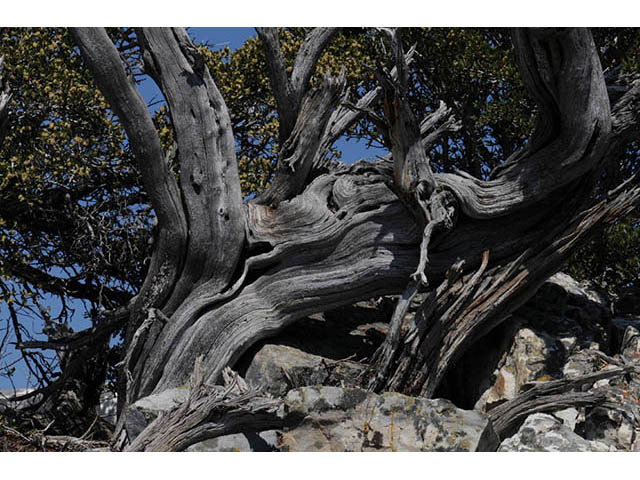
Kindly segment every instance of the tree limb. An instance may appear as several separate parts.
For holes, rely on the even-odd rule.
[[[517,29],[514,34],[517,58],[524,82],[540,108],[536,130],[527,148],[515,154],[492,172],[490,180],[485,182],[469,176],[442,173],[437,180],[455,193],[465,214],[476,219],[493,218],[523,209],[542,200],[595,168],[603,158],[610,140],[611,120],[608,95],[595,45],[588,29],[580,28],[558,29]]]
[[[622,376],[638,370],[637,366],[629,365],[605,370],[575,378],[563,379],[529,384],[529,389],[515,398],[504,403],[490,410],[488,414],[495,430],[501,440],[511,436],[530,414],[545,412],[551,412],[570,407],[595,406],[606,401],[606,392],[600,391],[582,392],[578,390],[585,386],[590,386],[600,380],[613,378]]]
[[[242,210],[242,199],[235,152],[235,144],[228,111],[223,99],[212,78],[201,54],[191,42],[185,30],[180,28],[143,28],[136,31],[142,47],[145,68],[159,85],[167,100],[178,147],[180,167],[180,188],[189,232],[187,249],[181,274],[163,311],[168,314],[172,313],[191,290],[208,281],[210,289],[219,291],[226,287],[239,259],[244,233],[244,216]]]
[[[289,199],[301,191],[314,164],[324,151],[323,139],[325,130],[337,105],[338,94],[344,89],[345,76],[342,72],[335,80],[327,73],[321,87],[310,90],[310,79],[315,70],[317,62],[323,51],[337,32],[338,28],[315,28],[308,34],[298,52],[293,66],[291,78],[287,77],[276,27],[257,29],[265,49],[270,81],[275,96],[280,123],[279,130],[279,141],[282,149],[279,155],[274,179],[266,191],[256,198],[255,202],[264,205],[276,205],[281,201]],[[294,162],[291,156],[293,148],[298,142],[301,132],[306,132],[305,137],[314,139],[312,144],[308,142],[304,155],[304,162],[300,159],[302,151],[298,152]],[[319,108],[316,119],[311,113],[310,108]]]
[[[291,83],[292,89],[300,99],[299,102],[307,89],[309,81],[315,70],[318,61],[321,55],[340,29],[336,27],[319,27],[313,29],[306,37],[296,56],[291,76]]]
[[[100,298],[104,298],[118,306],[126,304],[131,299],[132,295],[128,292],[104,286],[98,286],[91,284],[83,283],[77,279],[71,278],[67,279],[54,276],[30,266],[27,264],[11,264],[8,269],[13,274],[33,284],[42,290],[62,296],[67,295],[76,298],[85,299],[94,302],[98,302]]]
[[[259,37],[262,42],[265,53],[271,87],[275,97],[279,121],[279,143],[282,144],[286,141],[295,124],[299,105],[297,103],[298,99],[288,78],[278,36],[278,29],[274,27],[266,27],[264,28],[256,28]]]
[[[24,341],[16,345],[18,349],[27,348],[52,349],[66,351],[76,350],[80,348],[105,342],[109,336],[117,331],[124,326],[129,315],[131,306],[129,305],[115,310],[103,313],[104,320],[94,327],[82,330],[69,335],[62,336],[44,341]]]
[[[257,431],[281,427],[283,423],[282,417],[277,413],[283,402],[248,386],[240,376],[229,369],[223,370],[225,387],[211,387],[205,384],[206,374],[201,356],[195,364],[188,398],[183,404],[168,412],[162,414],[155,420],[126,447],[125,451],[183,451],[195,443],[225,435]]]

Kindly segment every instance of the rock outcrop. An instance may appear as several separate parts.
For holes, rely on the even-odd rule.
[[[602,442],[586,440],[575,433],[560,420],[550,415],[541,413],[529,416],[516,434],[502,442],[498,450],[500,452],[589,452],[593,451],[600,452],[613,451]]]
[[[298,416],[303,419],[298,426],[282,434],[280,450],[288,451],[494,451],[498,444],[498,439],[488,418],[477,412],[458,409],[449,401],[440,399],[432,400],[414,398],[391,392],[378,395],[358,389],[344,389],[336,387],[303,387],[289,392],[285,400],[285,408],[288,416]]]
[[[192,451],[640,451],[640,379],[638,374],[601,380],[584,388],[603,395],[607,401],[595,407],[564,408],[530,415],[513,435],[500,443],[487,414],[495,407],[520,395],[535,382],[574,378],[629,364],[640,364],[640,312],[633,310],[633,299],[623,301],[624,313],[620,313],[605,296],[564,274],[556,274],[547,281],[533,298],[513,314],[511,318],[476,344],[447,376],[433,401],[389,392],[378,395],[355,388],[368,360],[384,337],[393,303],[390,299],[362,303],[302,320],[279,335],[254,347],[236,366],[248,383],[284,400],[281,416],[289,426],[283,429],[220,437],[193,445]],[[126,427],[132,439],[159,413],[183,402],[188,390],[183,387],[142,399],[128,410]]]
[[[201,442],[190,447],[189,451],[365,451],[496,451],[499,441],[489,419],[479,412],[458,409],[450,401],[441,399],[430,400],[414,398],[391,392],[379,395],[355,388],[346,388],[327,386],[297,388],[289,391],[284,399],[281,415],[288,428],[277,431],[273,430],[245,435],[230,435]],[[141,399],[128,409],[126,426],[130,439],[134,438],[163,411],[169,410],[185,401],[187,388],[177,388]]]

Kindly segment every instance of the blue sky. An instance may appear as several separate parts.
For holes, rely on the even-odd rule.
[[[227,46],[234,50],[241,46],[249,38],[256,35],[254,28],[250,27],[219,27],[211,28],[196,27],[187,29],[194,40],[208,44],[212,48],[223,48]],[[378,154],[382,154],[381,150],[375,149],[368,151],[364,144],[353,140],[347,142],[341,139],[335,144],[343,153],[342,159],[347,163],[351,163],[362,158],[373,158]],[[72,316],[71,327],[76,331],[89,327],[89,321],[84,318],[85,308],[80,300],[70,300],[69,305],[76,309],[76,313]],[[151,78],[147,78],[139,86],[143,98],[148,102],[162,100],[162,94]],[[21,364],[17,364],[13,380],[16,386],[20,388],[24,386],[26,381],[26,368]],[[41,331],[42,326],[37,319],[22,317],[25,327],[37,332]],[[0,325],[5,324],[4,320],[9,317],[6,308],[0,307]],[[0,376],[0,390],[11,388],[11,383],[6,379]],[[60,309],[60,305],[56,302],[52,301],[50,305],[53,317]],[[151,107],[152,111],[159,108],[162,102]],[[17,352],[10,352],[10,358],[16,358]],[[5,364],[6,358],[0,364]]]
[[[188,27],[188,32],[193,40],[200,42],[205,43],[214,49],[220,49],[228,46],[233,50],[239,48],[247,39],[256,35],[254,27],[214,27],[210,28],[198,27]],[[351,163],[362,158],[371,158],[378,154],[385,153],[375,149],[368,151],[364,143],[360,143],[352,139],[348,142],[341,139],[336,142],[336,147],[341,150],[343,154],[342,159],[347,163]],[[142,96],[149,102],[153,99],[161,99],[162,95],[159,89],[151,79],[147,79],[139,85]],[[159,108],[161,104],[151,106],[152,110]]]

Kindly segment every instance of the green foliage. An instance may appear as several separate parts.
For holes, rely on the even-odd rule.
[[[100,294],[87,302],[86,311],[93,321],[99,321],[98,310],[118,306],[135,293],[143,281],[153,218],[122,129],[88,73],[66,28],[1,28],[0,33],[0,54],[4,56],[4,72],[12,92],[8,127],[0,148],[0,304],[10,305],[21,318],[29,316],[48,322],[66,323],[69,315],[68,292],[57,287],[52,277],[70,279]],[[514,61],[510,31],[497,28],[407,28],[401,33],[405,46],[417,46],[411,68],[410,104],[419,118],[436,109],[442,99],[454,112],[464,128],[439,140],[428,153],[437,171],[464,170],[480,178],[487,178],[493,168],[523,146],[532,130],[535,108],[527,96]],[[278,120],[260,39],[252,38],[237,50],[200,48],[213,77],[229,108],[236,141],[242,191],[249,198],[268,186],[278,155]],[[568,268],[579,279],[595,279],[610,290],[640,278],[638,218],[637,214],[601,233],[575,255]],[[354,103],[375,85],[375,68],[393,66],[386,37],[370,30],[343,28],[322,56],[311,82],[317,85],[326,71],[336,74],[345,67],[350,101]],[[594,29],[603,67],[609,71],[636,72],[640,71],[640,29]],[[284,28],[279,32],[285,63],[290,70],[308,28]],[[139,52],[129,30],[113,28],[108,31],[135,74]],[[384,146],[384,140],[375,124],[365,117],[347,133],[347,137],[363,139],[371,145]],[[169,151],[174,141],[168,108],[162,106],[153,117],[163,146]],[[609,175],[625,177],[639,168],[638,145],[631,145]],[[60,312],[46,311],[51,294],[58,297],[63,307]],[[340,151],[332,150],[331,155],[340,159]]]
[[[15,339],[29,340],[44,330],[65,329],[74,314],[85,314],[93,323],[98,322],[100,309],[118,306],[132,296],[142,281],[152,211],[145,206],[146,199],[122,129],[110,112],[105,101],[85,67],[69,33],[61,28],[2,28],[0,32],[0,53],[4,59],[3,75],[11,89],[7,128],[0,149],[0,308],[11,316]],[[41,357],[35,354],[26,354],[34,373],[42,377],[51,376],[56,356]],[[88,299],[84,305],[72,302],[73,296]],[[59,279],[74,282],[74,288],[67,288]]]
[[[108,284],[126,290],[140,282],[141,266],[139,259],[144,248],[148,228],[144,210],[135,209],[135,205],[145,201],[139,186],[139,179],[126,145],[124,132],[110,113],[104,100],[85,68],[66,29],[3,29],[0,44],[5,61],[5,74],[12,91],[8,128],[0,150],[0,259],[0,274],[5,279],[33,268],[43,271],[64,271],[71,277],[99,286]]]
[[[244,195],[249,196],[262,191],[268,185],[276,163],[278,154],[277,134],[279,126],[274,99],[267,74],[267,68],[262,45],[258,37],[248,39],[240,48],[232,52],[228,47],[221,50],[212,50],[203,45],[201,49],[208,67],[229,108],[236,142],[241,184]],[[352,90],[356,90],[366,78],[371,83],[374,75],[364,67],[372,61],[364,49],[365,33],[359,29],[349,29],[338,34],[318,62],[316,72],[310,82],[316,86],[327,71],[337,75],[344,66],[347,77],[347,83]],[[307,28],[280,29],[281,46],[288,74],[292,69],[296,54],[302,44]],[[339,157],[339,152],[333,151],[334,157]]]
[[[568,266],[568,273],[578,280],[590,280],[604,290],[613,293],[618,293],[630,286],[640,286],[640,217],[636,214],[623,219],[614,225],[598,233],[586,244],[577,250]]]

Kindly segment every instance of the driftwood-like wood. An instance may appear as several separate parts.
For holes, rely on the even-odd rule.
[[[224,372],[224,387],[212,387],[205,384],[206,373],[203,367],[202,358],[196,360],[191,381],[190,391],[187,400],[182,404],[167,412],[162,413],[124,450],[129,452],[144,451],[155,451],[160,452],[183,451],[195,443],[225,435],[260,431],[283,426],[282,415],[277,414],[282,405],[282,401],[260,391],[249,387],[239,375],[227,368]]]
[[[528,390],[514,398],[492,409],[488,414],[491,420],[495,431],[502,440],[514,434],[528,416],[535,413],[550,412],[556,411],[571,407],[592,407],[604,403],[607,398],[606,394],[603,390],[579,391],[584,387],[588,387],[600,380],[623,376],[637,370],[636,366],[626,365],[574,378],[531,383]]]
[[[461,128],[444,104],[420,122],[406,100],[407,66],[412,54],[403,50],[399,31],[382,31],[391,41],[395,70],[379,74],[381,85],[352,105],[344,88],[344,75],[325,77],[322,84],[312,89],[309,81],[318,59],[335,34],[335,29],[313,29],[299,50],[290,76],[285,69],[276,29],[260,29],[280,122],[280,154],[272,185],[254,201],[242,202],[228,111],[201,57],[182,29],[137,29],[146,68],[166,96],[176,135],[175,161],[181,166],[177,181],[170,171],[149,114],[104,30],[78,28],[73,31],[86,62],[104,94],[124,126],[158,220],[158,235],[149,272],[139,295],[132,302],[126,342],[128,360],[123,363],[123,381],[127,386],[120,408],[144,396],[186,383],[200,357],[204,383],[221,383],[225,368],[232,366],[249,347],[307,315],[381,295],[402,295],[387,338],[364,379],[372,390],[392,389],[431,397],[447,371],[473,342],[502,322],[542,284],[593,230],[631,211],[640,197],[636,177],[593,202],[591,195],[598,173],[638,131],[637,84],[631,84],[612,106],[594,43],[588,28],[517,29],[514,33],[516,55],[524,83],[539,106],[537,127],[526,148],[513,154],[484,181],[463,172],[434,173],[425,150],[438,137]],[[388,138],[391,155],[376,162],[362,162],[334,169],[326,168],[326,150],[362,115],[370,115],[378,102],[383,102],[384,118],[375,118]],[[426,300],[405,334],[401,328],[407,303],[418,289],[427,290]],[[146,447],[177,448],[168,435],[154,445],[155,429],[141,435]],[[196,432],[204,420],[197,415],[171,425]],[[151,311],[161,320],[149,321]]]
[[[416,323],[406,335],[399,353],[400,340],[390,335],[375,357],[370,370],[369,388],[373,390],[399,390],[431,397],[448,370],[475,339],[490,331],[533,294],[546,278],[559,269],[577,243],[598,225],[615,220],[621,212],[631,212],[640,192],[638,188],[609,202],[603,201],[593,208],[587,208],[591,175],[585,173],[582,182],[572,181],[570,176],[545,180],[545,170],[581,168],[590,165],[593,172],[606,154],[610,139],[610,118],[607,95],[601,70],[596,68],[597,54],[588,32],[581,29],[557,32],[544,29],[521,32],[516,36],[521,69],[526,70],[525,81],[539,103],[541,111],[536,131],[529,147],[516,155],[493,173],[494,179],[487,182],[480,182],[471,177],[458,175],[454,185],[449,174],[436,176],[436,180],[447,188],[453,188],[463,214],[482,218],[483,204],[465,205],[466,201],[477,197],[470,193],[463,195],[455,189],[469,181],[487,192],[497,187],[504,188],[514,181],[520,185],[509,187],[507,191],[524,193],[523,197],[500,195],[500,201],[511,202],[509,209],[527,216],[536,211],[547,211],[549,205],[541,201],[534,210],[525,206],[533,197],[544,191],[550,202],[555,196],[563,202],[539,227],[537,241],[521,241],[521,254],[510,258],[492,258],[497,252],[487,243],[481,266],[476,273],[453,279],[456,269],[427,299],[416,318]],[[565,91],[570,88],[568,84],[578,78],[592,85],[576,104],[564,103],[566,96],[550,96],[549,92]],[[552,61],[571,52],[571,59],[582,58],[579,63]],[[534,179],[526,173],[528,168],[538,163],[537,174]],[[399,327],[393,324],[403,320],[394,316],[390,331],[396,333]],[[565,182],[565,192],[554,192],[558,182]],[[535,195],[524,192],[537,182]],[[395,366],[389,374],[390,357],[395,356]],[[522,164],[521,177],[515,178],[516,167]],[[538,49],[537,44],[547,45],[544,49]],[[545,157],[551,152],[557,155],[551,158]],[[606,131],[604,136],[600,130],[603,124]],[[492,216],[502,216],[499,212],[493,211]],[[585,101],[585,95],[594,97]]]

